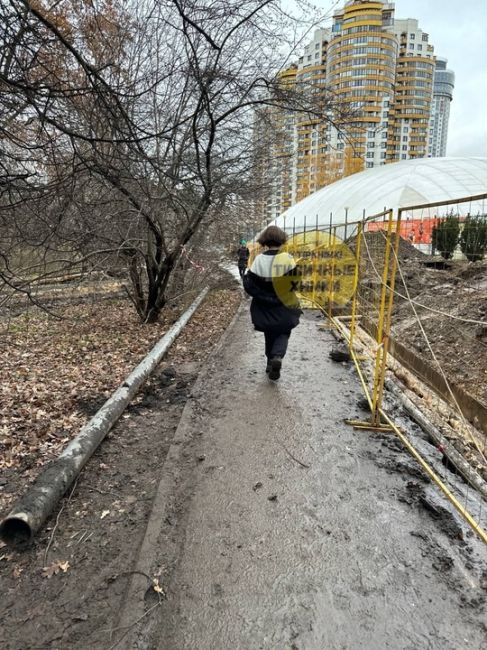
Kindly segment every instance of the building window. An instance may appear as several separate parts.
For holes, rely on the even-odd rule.
[[[414,43],[409,43],[409,49],[414,50]]]
[[[367,152],[366,157],[369,158],[373,158],[374,156],[374,152]]]
[[[408,150],[408,146],[406,145],[402,145],[402,149],[403,151],[407,151]]]
[[[411,32],[410,37],[413,41],[415,39],[415,35],[416,34],[412,33]]]
[[[428,34],[423,34],[422,36],[422,40],[423,42],[427,42],[428,40]]]
[[[369,161],[367,161],[366,166],[368,168],[372,168],[374,165],[374,163]]]
[[[381,152],[381,159],[385,159],[386,157],[386,152]]]
[[[402,154],[401,157],[401,159],[405,160],[406,158],[407,160],[407,156],[406,154]]]

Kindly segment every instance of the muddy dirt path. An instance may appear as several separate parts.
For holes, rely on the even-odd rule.
[[[189,441],[183,453],[187,466],[164,522],[152,568],[165,590],[163,605],[155,608],[119,647],[167,650],[287,649],[294,650],[379,650],[486,648],[487,635],[485,605],[487,590],[487,551],[450,509],[393,437],[355,431],[343,423],[344,417],[365,416],[356,405],[361,393],[352,367],[331,362],[326,355],[333,341],[329,332],[319,331],[316,316],[309,313],[293,336],[280,384],[271,384],[265,377],[261,335],[251,331],[246,310],[238,320],[222,352],[206,372],[189,421]]]

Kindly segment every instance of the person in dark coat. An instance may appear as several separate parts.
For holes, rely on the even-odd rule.
[[[286,353],[291,332],[299,323],[301,312],[298,301],[295,295],[290,293],[275,292],[282,279],[287,286],[292,286],[287,280],[296,275],[296,265],[292,256],[279,250],[287,240],[286,233],[276,226],[270,226],[261,233],[258,243],[267,249],[255,258],[250,269],[243,277],[244,290],[252,297],[250,311],[253,324],[256,330],[264,333],[265,341],[265,352],[267,359],[266,371],[270,379],[275,380],[279,379],[282,365],[282,360]]]
[[[246,240],[242,239],[240,242],[240,245],[237,251],[238,263],[238,267],[239,273],[241,278],[243,278],[245,272],[248,264],[250,253],[246,245]]]

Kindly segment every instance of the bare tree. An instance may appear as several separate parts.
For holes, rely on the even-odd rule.
[[[148,0],[144,3],[70,0],[49,6],[39,0],[4,0],[0,7],[1,32],[0,79],[2,110],[0,117],[0,277],[9,288],[28,292],[32,281],[39,276],[72,268],[123,268],[130,281],[129,294],[142,321],[154,322],[169,298],[170,283],[185,246],[201,228],[231,212],[230,207],[253,194],[261,181],[256,169],[254,118],[256,108],[278,106],[311,114],[317,119],[336,120],[333,98],[280,86],[275,75],[286,55],[282,36],[296,31],[297,22],[274,0],[217,0],[211,3],[194,0]],[[30,261],[18,260],[27,250]]]

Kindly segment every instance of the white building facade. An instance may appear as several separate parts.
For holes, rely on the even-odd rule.
[[[450,105],[453,98],[453,93],[455,82],[455,75],[453,71],[447,68],[447,59],[437,58],[435,72],[434,81],[433,100],[430,126],[429,157],[442,157],[446,156],[448,132],[450,112]]]

